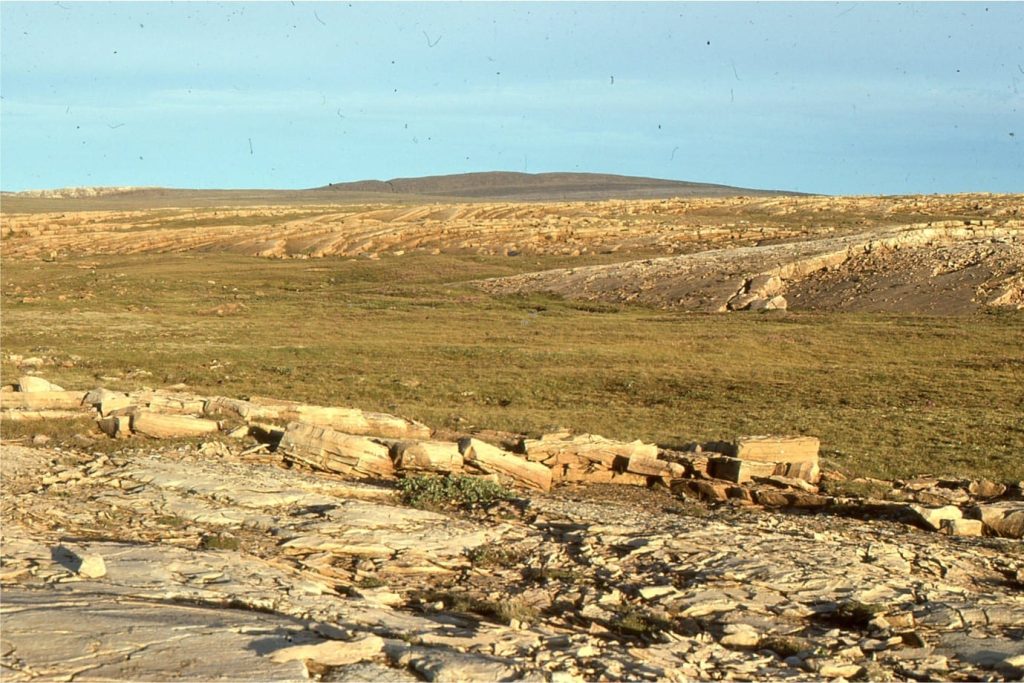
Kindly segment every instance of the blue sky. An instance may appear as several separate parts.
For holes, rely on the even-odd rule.
[[[86,185],[150,185],[214,188],[301,188],[342,181],[492,170],[605,172],[837,194],[1024,191],[1024,3],[344,3],[77,3],[0,3],[0,183],[5,190]]]

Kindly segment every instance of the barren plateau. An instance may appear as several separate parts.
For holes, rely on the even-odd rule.
[[[821,197],[704,188],[704,196],[662,196],[673,188],[630,184],[631,199],[594,198],[578,179],[559,177],[547,188],[573,200],[538,199],[514,177],[502,191],[410,183],[385,190],[370,184],[227,201],[128,189],[45,196],[3,195],[2,218],[2,480],[2,668],[4,680],[829,680],[1021,680],[1024,672],[1024,196]]]

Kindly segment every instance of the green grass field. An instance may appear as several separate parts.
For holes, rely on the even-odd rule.
[[[47,263],[4,262],[2,274],[2,343],[5,354],[80,356],[73,367],[48,367],[43,374],[69,388],[162,386],[183,382],[199,393],[269,396],[397,413],[452,430],[484,428],[536,434],[560,426],[626,439],[638,438],[668,446],[760,433],[811,433],[822,438],[826,465],[854,474],[888,478],[929,474],[1024,479],[1024,313],[992,313],[963,318],[833,314],[689,314],[629,306],[572,303],[548,298],[494,298],[467,285],[470,280],[568,264],[556,258],[498,258],[414,255],[381,259],[265,260],[241,257],[189,255],[91,258]],[[4,381],[15,381],[18,372],[4,357]]]

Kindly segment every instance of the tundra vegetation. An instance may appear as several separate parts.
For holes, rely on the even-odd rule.
[[[670,447],[752,433],[808,433],[822,438],[824,465],[855,475],[889,479],[925,473],[1003,479],[1021,476],[1020,453],[1024,448],[1024,354],[1024,313],[991,309],[971,316],[929,316],[888,313],[787,312],[779,314],[694,314],[626,304],[569,301],[541,294],[507,297],[485,294],[470,284],[473,280],[580,263],[580,258],[413,255],[377,259],[270,260],[226,255],[189,254],[70,258],[55,262],[5,261],[2,274],[3,348],[26,356],[55,355],[71,366],[46,369],[48,378],[64,386],[124,389],[185,383],[198,394],[275,396],[324,405],[347,405],[404,415],[440,429],[484,428],[536,435],[559,427],[624,439],[640,438]],[[39,426],[5,424],[5,436],[16,438]],[[17,377],[17,367],[5,357],[3,376]]]

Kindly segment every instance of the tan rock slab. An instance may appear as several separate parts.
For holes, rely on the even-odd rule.
[[[101,418],[97,420],[97,425],[99,429],[112,438],[123,438],[131,435],[131,417],[126,415],[120,415],[118,416],[112,416]]]
[[[1024,502],[1018,501],[1005,501],[981,504],[969,509],[969,516],[974,519],[980,519],[993,534],[1001,537],[1019,539],[1024,537]]]
[[[311,660],[323,666],[343,666],[372,659],[383,651],[385,641],[377,635],[369,635],[350,641],[331,640],[313,644],[298,645],[277,650],[271,653],[270,657],[273,662],[280,663],[299,660]]]
[[[47,390],[37,390],[30,392],[0,392],[0,409],[11,409],[48,410],[50,409],[65,410],[83,409],[82,402],[86,394],[81,391]]]
[[[968,487],[968,491],[971,495],[981,499],[996,498],[1003,495],[1008,488],[1003,484],[986,480],[976,480],[971,482]]]
[[[942,527],[943,523],[961,519],[964,513],[958,507],[951,505],[936,507],[929,507],[911,504],[906,507],[916,518],[920,522],[927,528],[934,531],[938,531]]]
[[[406,438],[425,439],[430,437],[432,431],[424,424],[396,416],[383,413],[367,412],[355,409],[311,406],[300,406],[297,410],[298,420],[320,424],[326,424],[338,430],[350,433],[371,435],[389,438]]]
[[[64,388],[49,381],[41,377],[26,375],[19,378],[18,383],[18,391],[26,393],[35,392],[63,392]]]
[[[144,435],[156,438],[172,438],[197,436],[219,432],[219,426],[217,422],[187,415],[172,415],[156,413],[145,410],[141,410],[131,416],[131,427],[133,431]]]
[[[319,469],[356,477],[394,477],[394,465],[390,456],[388,447],[367,437],[342,433],[328,427],[298,422],[288,424],[278,448],[289,460]]]
[[[819,448],[821,442],[815,437],[793,436],[769,436],[749,436],[737,438],[733,455],[737,458],[747,461],[776,463],[775,473],[790,477],[800,478],[815,484],[820,478]]]
[[[735,447],[735,457],[745,460],[781,463],[806,462],[818,462],[820,441],[817,437],[803,436],[777,436],[766,435],[737,437]]]
[[[115,411],[124,410],[137,404],[137,401],[126,393],[113,391],[101,387],[92,390],[87,393],[83,399],[83,403],[93,406],[100,412],[101,416],[108,416]]]
[[[203,413],[207,399],[191,394],[162,390],[148,391],[133,392],[129,394],[132,404],[146,407],[153,412],[174,415],[199,415]]]
[[[467,653],[438,648],[438,649],[415,649],[410,658],[411,667],[429,681],[440,683],[462,683],[466,681],[506,681],[515,680],[520,677],[520,670],[513,660],[481,654]]]
[[[101,555],[85,553],[79,557],[80,563],[77,570],[78,575],[88,578],[99,578],[104,576],[107,572],[105,563]]]
[[[940,531],[945,534],[959,536],[983,536],[985,524],[980,519],[948,519],[942,520]]]
[[[88,592],[80,594],[21,589],[4,586],[4,656],[25,662],[31,669],[20,671],[4,668],[3,680],[78,680],[291,681],[304,680],[307,674],[302,662],[277,663],[256,653],[287,646],[310,636],[293,618],[250,611],[168,604],[160,601],[122,601],[115,596]]]
[[[280,418],[280,411],[272,406],[266,406],[245,400],[219,396],[208,398],[203,407],[203,415],[214,416],[227,414],[239,417],[246,421],[276,419]]]
[[[385,413],[369,412],[351,408],[310,405],[261,397],[252,397],[245,405],[235,402],[220,400],[213,403],[213,407],[236,410],[246,419],[278,419],[303,422],[328,427],[347,434],[399,439],[430,439],[432,429],[421,423]]]
[[[463,471],[464,460],[458,444],[450,442],[432,441],[401,442],[394,447],[395,456],[394,463],[396,468],[403,471],[420,472],[459,473]]]
[[[643,475],[670,478],[673,476],[671,463],[660,459],[656,457],[652,459],[649,455],[642,453],[634,453],[629,457],[625,468],[627,472]]]
[[[856,677],[864,670],[860,664],[839,662],[835,662],[824,662],[817,666],[816,671],[822,678],[829,679],[839,678],[850,679]]]
[[[714,478],[739,483],[751,482],[754,477],[771,477],[775,472],[776,462],[765,462],[749,460],[726,456],[710,458],[710,473]]]
[[[3,410],[0,414],[0,421],[10,421],[14,422],[25,421],[38,421],[82,418],[83,414],[81,411],[65,410]]]
[[[625,442],[616,441],[596,435],[586,434],[574,436],[564,433],[544,435],[541,439],[528,439],[523,441],[522,448],[528,460],[545,464],[553,469],[553,481],[586,481],[584,475],[603,469],[621,472],[625,470],[631,456],[655,461],[658,457],[657,446],[639,441]]]
[[[742,649],[751,649],[756,648],[760,641],[760,636],[755,630],[740,629],[732,633],[728,633],[721,638],[719,642],[724,646]]]
[[[641,598],[648,601],[657,599],[669,595],[677,593],[677,591],[675,587],[671,585],[642,586],[638,591]]]
[[[809,483],[816,483],[820,481],[821,473],[819,465],[817,461],[808,461],[804,462],[782,463],[776,465],[776,474],[790,478],[803,480]]]
[[[474,438],[463,438],[458,444],[465,461],[487,473],[493,473],[511,479],[514,483],[543,491],[550,490],[552,479],[551,469],[537,462],[532,462],[521,456],[516,455]]]

